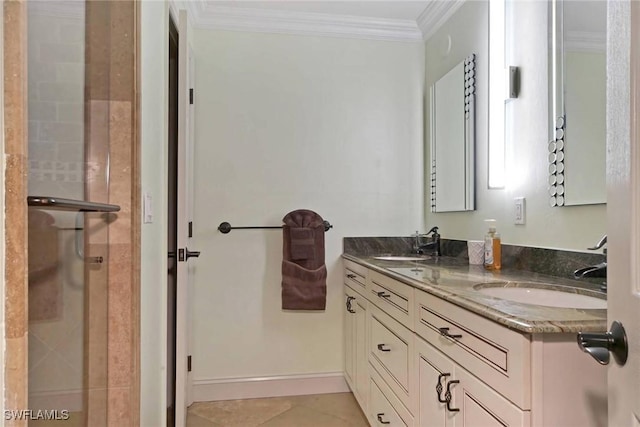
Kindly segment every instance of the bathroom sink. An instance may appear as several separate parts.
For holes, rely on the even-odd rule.
[[[516,282],[506,282],[504,283],[486,283],[475,285],[474,289],[483,294],[502,299],[526,304],[537,305],[552,307],[586,309],[607,309],[606,295],[599,292],[576,288],[538,283]]]
[[[374,256],[373,258],[378,260],[393,261],[422,261],[431,259],[431,257],[430,256],[418,255],[396,256],[390,255],[388,256]]]

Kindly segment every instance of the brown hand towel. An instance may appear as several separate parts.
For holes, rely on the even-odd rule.
[[[327,273],[325,263],[324,232],[324,223],[321,216],[311,210],[297,210],[289,213],[283,218],[283,251],[282,274],[282,308],[292,310],[324,310],[326,303],[326,279]]]
[[[292,262],[283,260],[282,265],[282,309],[291,310],[324,310],[326,303],[326,282],[327,272],[325,264],[315,270],[308,270]]]
[[[291,244],[290,248],[291,256],[291,260],[307,260],[315,258],[315,245],[314,230],[311,228],[304,227],[300,228],[290,228],[290,236]]]
[[[299,265],[307,269],[314,270],[325,264],[324,229],[324,223],[322,217],[313,211],[301,209],[288,213],[283,219],[284,224],[283,229],[283,260],[294,261]],[[311,249],[308,241],[309,237],[313,239],[313,249]]]

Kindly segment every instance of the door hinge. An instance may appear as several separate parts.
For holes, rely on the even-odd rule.
[[[191,88],[189,90],[189,104],[194,104],[194,90],[195,89]]]
[[[187,358],[187,371],[190,372],[192,371],[192,357],[190,354]]]
[[[193,237],[193,223],[191,220],[188,224],[188,236],[189,238]]]

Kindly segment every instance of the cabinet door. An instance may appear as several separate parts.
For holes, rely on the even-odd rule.
[[[367,313],[367,303],[366,299],[358,294],[355,294],[356,299],[352,303],[352,307],[354,307],[356,312],[354,316],[355,320],[354,324],[355,336],[354,342],[355,386],[358,394],[361,399],[361,404],[366,412],[366,405],[369,387],[369,379],[367,353],[367,335],[366,331]]]
[[[448,412],[445,403],[438,400],[444,400],[446,389],[446,384],[453,379],[454,373],[454,363],[447,358],[439,351],[421,339],[416,339],[416,345],[418,361],[417,362],[419,379],[418,396],[419,401],[418,404],[419,411],[418,418],[418,425],[421,427],[448,427],[453,426],[453,418],[457,414]],[[437,386],[440,384],[441,388]]]
[[[356,319],[354,307],[355,293],[348,288],[345,288],[344,329],[345,343],[345,378],[353,390],[355,387],[355,333]]]
[[[378,427],[404,427],[413,426],[413,420],[411,416],[404,406],[386,384],[384,380],[376,373],[375,369],[373,369],[369,378],[370,384],[370,395],[369,409],[364,413],[367,413],[371,425]]]
[[[453,397],[451,407],[460,411],[455,415],[456,427],[530,427],[530,412],[521,410],[462,368],[456,365],[455,378],[460,383],[449,383]]]

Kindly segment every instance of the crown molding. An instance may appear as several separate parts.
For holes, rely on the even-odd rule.
[[[565,35],[564,45],[566,50],[570,51],[591,52],[606,52],[606,34],[601,32],[575,31],[567,31]]]
[[[220,30],[322,36],[410,42],[423,41],[423,36],[415,21],[335,15],[316,13],[309,13],[233,7],[220,6],[200,0],[186,2],[192,25],[197,28]]]
[[[462,5],[466,0],[437,0],[435,1],[431,1],[417,19],[417,24],[423,35],[423,40],[428,40]]]

